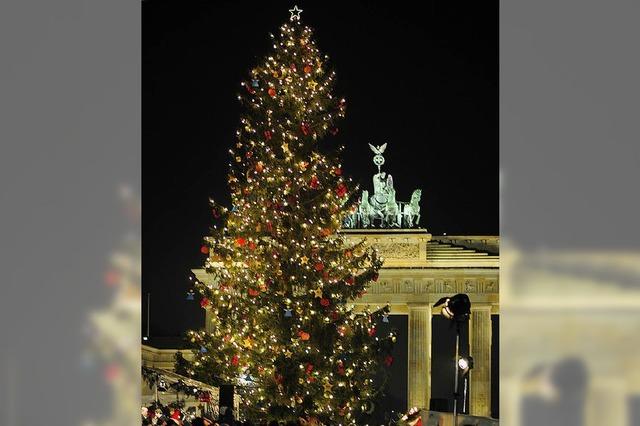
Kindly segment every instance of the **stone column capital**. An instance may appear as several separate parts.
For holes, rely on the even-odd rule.
[[[489,304],[472,304],[471,309],[472,313],[474,311],[489,311],[490,314],[492,310],[492,306]]]
[[[429,312],[432,308],[432,303],[420,303],[408,302],[406,304],[409,311],[422,310],[429,310]]]

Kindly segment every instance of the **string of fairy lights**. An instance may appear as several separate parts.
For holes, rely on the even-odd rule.
[[[281,26],[279,35],[271,35],[273,51],[249,73],[249,78],[241,83],[240,101],[245,107],[233,148],[229,150],[231,158],[228,180],[232,204],[231,209],[212,202],[214,224],[200,251],[207,255],[204,265],[208,276],[206,282],[195,280],[202,308],[209,311],[210,329],[189,331],[190,342],[199,349],[189,371],[194,377],[238,384],[248,418],[288,420],[313,415],[327,424],[355,424],[360,415],[371,413],[381,385],[373,380],[380,366],[390,366],[393,361],[390,353],[396,334],[378,335],[377,322],[388,321],[388,307],[354,312],[353,301],[364,294],[369,283],[377,278],[383,260],[362,242],[350,245],[338,233],[344,216],[355,208],[351,180],[344,177],[339,158],[340,150],[322,153],[318,143],[325,137],[338,135],[337,121],[345,115],[346,101],[333,95],[335,73],[328,69],[328,57],[317,48],[310,28],[300,23],[300,10],[296,6],[291,12],[290,22]]]

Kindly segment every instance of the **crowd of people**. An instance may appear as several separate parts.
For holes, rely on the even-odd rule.
[[[165,406],[157,402],[148,407],[143,406],[141,410],[142,426],[147,426],[151,425],[160,426],[277,426],[322,426],[322,423],[316,418],[312,416],[284,422],[274,420],[267,422],[256,423],[246,420],[245,421],[235,420],[235,414],[233,408],[229,407],[221,407],[220,415],[211,413],[205,413],[204,408],[200,406],[201,415],[197,415],[195,406],[185,410],[169,406]],[[415,406],[403,415],[400,415],[396,420],[389,423],[401,426],[422,426],[422,411]]]
[[[159,426],[257,426],[320,426],[321,424],[318,420],[312,417],[308,419],[300,418],[296,421],[283,422],[273,421],[266,423],[255,424],[249,421],[234,421],[233,418],[227,418],[219,421],[215,419],[213,415],[204,413],[198,416],[193,412],[183,412],[178,408],[158,407],[153,406],[151,407],[142,407],[141,412],[142,426],[154,425]]]
[[[157,406],[145,407],[143,406],[141,410],[141,422],[142,426],[147,426],[151,425],[160,426],[223,426],[215,420],[212,414],[204,413],[198,417],[194,412],[183,412],[179,409],[166,407]],[[225,425],[230,426],[227,422]]]

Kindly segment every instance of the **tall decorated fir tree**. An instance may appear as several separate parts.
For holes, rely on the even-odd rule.
[[[337,151],[322,146],[321,139],[337,133],[336,121],[345,115],[345,101],[332,93],[336,74],[328,68],[327,57],[319,52],[312,37],[312,30],[300,23],[299,12],[295,7],[289,23],[282,25],[279,35],[272,37],[273,51],[251,71],[238,96],[245,108],[231,154],[231,167],[228,179],[232,202],[230,209],[214,204],[213,211],[217,222],[201,250],[209,255],[204,265],[211,279],[197,286],[202,295],[201,306],[211,312],[211,331],[190,331],[189,338],[198,349],[190,372],[203,380],[237,384],[246,417],[256,420],[291,420],[314,417],[325,424],[362,424],[380,391],[381,383],[376,378],[376,373],[393,362],[390,352],[395,335],[378,336],[375,324],[388,314],[388,308],[355,312],[352,303],[365,292],[368,283],[376,279],[382,260],[362,243],[350,244],[338,233],[342,220],[355,205],[350,181],[344,177]]]

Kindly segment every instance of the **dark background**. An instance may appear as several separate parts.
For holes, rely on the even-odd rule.
[[[345,145],[344,171],[368,189],[375,169],[367,143],[378,145],[387,142],[385,170],[393,176],[399,200],[408,200],[413,189],[422,188],[422,225],[435,235],[498,235],[498,2],[426,2],[421,10],[408,3],[336,2],[297,2],[302,12],[302,22],[313,27],[319,48],[330,57],[338,78],[336,94],[347,98],[347,116],[340,126],[339,141]],[[240,108],[236,98],[242,80],[259,60],[270,51],[268,32],[275,32],[288,18],[292,2],[161,2],[149,0],[143,2],[143,76],[143,193],[143,302],[151,292],[150,328],[153,345],[174,347],[185,329],[202,327],[204,315],[197,302],[185,301],[191,269],[200,267],[205,257],[199,253],[202,236],[207,234],[211,218],[208,197],[225,202],[228,198],[226,179],[229,147],[234,143],[234,133],[239,121]],[[448,375],[434,373],[433,392],[448,393]],[[446,344],[433,346],[434,367],[450,350]],[[406,382],[391,384],[400,393],[394,397],[402,408],[406,399]],[[406,381],[406,357],[397,356],[397,376]],[[143,326],[146,330],[147,308],[143,305]]]

